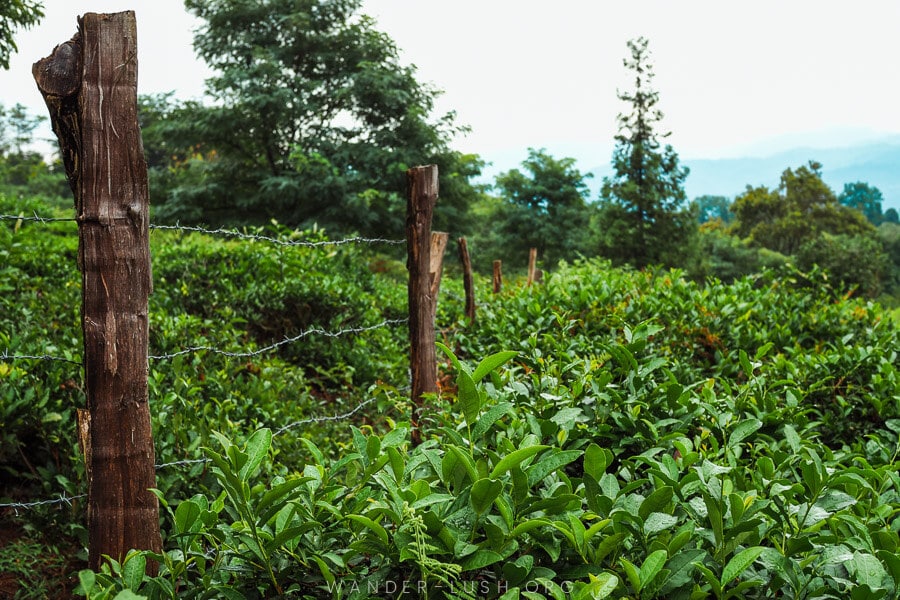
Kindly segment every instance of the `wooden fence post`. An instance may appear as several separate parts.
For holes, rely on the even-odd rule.
[[[137,68],[136,21],[133,11],[110,14],[86,13],[79,21],[79,32],[33,66],[33,75],[46,102],[75,197],[75,209],[79,230],[79,266],[82,273],[85,384],[89,417],[89,436],[87,440],[89,566],[96,571],[104,554],[121,561],[131,548],[161,552],[158,500],[149,490],[156,487],[154,450],[148,403],[148,297],[151,290],[147,172],[137,118]],[[158,566],[151,561],[147,568],[152,575]]]
[[[530,287],[535,280],[536,268],[537,248],[530,248],[529,252],[529,256],[527,276],[527,285]]]
[[[423,394],[437,394],[437,371],[434,320],[435,301],[431,271],[431,225],[434,207],[438,197],[438,169],[436,165],[413,167],[407,171],[407,220],[406,224],[409,280],[408,287],[411,379],[412,425],[411,437],[413,445],[421,443],[421,415]]]
[[[430,246],[430,262],[429,271],[431,282],[430,289],[432,328],[434,324],[442,275],[443,261],[444,256],[449,239],[449,234],[445,232],[432,232]]]
[[[502,260],[493,260],[493,275],[492,279],[493,287],[493,293],[497,294],[501,291],[502,287]]]
[[[465,296],[465,314],[471,324],[475,319],[476,307],[474,293],[474,283],[471,262],[467,246],[467,242],[465,237],[461,237],[457,240],[460,259],[463,269],[463,277]]]

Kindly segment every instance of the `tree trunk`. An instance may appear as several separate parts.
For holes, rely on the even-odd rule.
[[[79,263],[82,273],[85,382],[89,414],[88,493],[89,567],[98,570],[103,554],[121,561],[131,548],[161,552],[157,497],[148,490],[155,487],[155,459],[148,403],[148,297],[151,290],[147,172],[137,118],[137,69],[136,24],[133,11],[108,15],[89,13],[79,20],[79,31],[74,38],[34,65],[33,73],[47,104],[75,198],[76,218],[79,225]],[[156,564],[147,565],[154,573]]]

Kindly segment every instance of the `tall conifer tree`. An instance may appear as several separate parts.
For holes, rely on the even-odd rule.
[[[601,252],[618,263],[627,263],[639,268],[654,264],[683,267],[689,257],[696,226],[695,218],[684,207],[686,198],[683,185],[689,169],[679,166],[678,156],[669,144],[662,147],[660,140],[670,133],[658,133],[657,129],[664,115],[658,108],[659,94],[651,86],[654,74],[649,58],[648,40],[644,38],[628,41],[630,56],[624,60],[624,66],[634,73],[634,89],[618,93],[619,98],[631,106],[631,113],[618,115],[619,128],[612,163],[615,172],[612,177],[604,178],[599,219]]]

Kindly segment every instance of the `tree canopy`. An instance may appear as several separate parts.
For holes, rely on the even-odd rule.
[[[571,158],[555,159],[544,150],[529,148],[527,159],[522,162],[523,172],[516,168],[496,176],[496,186],[503,200],[497,215],[503,248],[514,264],[525,258],[530,248],[536,248],[540,258],[550,265],[564,258],[575,258],[579,252],[586,252],[588,226],[590,219],[586,199],[590,191],[584,181],[585,177],[575,166],[575,160]]]
[[[404,174],[407,167],[432,162],[441,168],[442,184],[439,216],[461,217],[476,191],[466,182],[482,168],[479,158],[453,152],[447,143],[458,130],[453,113],[432,120],[436,91],[416,81],[414,67],[399,64],[397,47],[387,35],[377,30],[372,19],[360,13],[361,0],[271,0],[251,3],[234,0],[185,0],[188,10],[204,21],[195,38],[196,51],[217,73],[206,83],[211,105],[191,102],[173,106],[155,105],[167,118],[158,120],[163,132],[154,138],[168,144],[175,174],[167,179],[158,217],[222,223],[261,223],[273,218],[292,226],[316,223],[343,230],[386,232],[402,230]]]
[[[822,233],[845,235],[871,234],[874,230],[861,213],[841,205],[834,193],[821,178],[821,164],[811,161],[808,165],[783,171],[778,189],[771,190],[764,186],[754,187],[748,186],[745,192],[736,198],[732,208],[736,216],[732,231],[737,235],[755,244],[786,255],[795,255],[806,242]]]
[[[876,187],[863,182],[857,182],[853,183],[845,183],[843,190],[838,198],[840,204],[857,210],[865,216],[869,222],[876,226],[880,224],[884,219],[882,208],[883,197],[881,191]]]
[[[670,134],[656,131],[664,115],[658,107],[659,93],[652,88],[653,70],[650,60],[649,43],[646,37],[628,41],[629,56],[624,61],[624,66],[634,74],[634,88],[629,91],[619,92],[619,98],[630,106],[630,112],[618,115],[619,131],[612,160],[614,175],[604,179],[601,194],[599,226],[602,253],[615,261],[641,267],[653,264],[676,265],[683,261],[696,229],[696,220],[684,206],[686,198],[683,185],[689,169],[680,166],[677,154],[669,144],[663,147],[660,140]]]
[[[29,28],[37,24],[44,15],[42,3],[34,0],[4,0],[0,5],[0,69],[9,70],[11,54],[19,50],[14,39],[14,35],[19,28]]]

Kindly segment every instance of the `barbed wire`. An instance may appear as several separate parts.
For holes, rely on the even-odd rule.
[[[218,228],[210,229],[198,226],[151,224],[148,229],[155,230],[164,230],[200,233],[208,235],[229,237],[252,241],[259,241],[289,247],[307,247],[312,248],[353,244],[372,244],[401,245],[407,243],[406,239],[373,238],[358,236],[334,240],[324,240],[315,242],[300,240],[287,240],[265,235],[248,233],[233,229]],[[54,217],[45,217],[33,212],[32,216],[4,214],[0,214],[0,221],[9,220],[45,223],[58,222],[76,222],[77,218],[71,217],[60,218]]]
[[[299,240],[286,240],[264,235],[247,233],[232,229],[219,228],[214,230],[196,226],[168,225],[159,225],[151,224],[149,229],[160,230],[171,230],[201,233],[209,235],[219,235],[253,241],[261,241],[284,246],[315,247],[334,246],[353,244],[377,244],[398,245],[406,243],[406,239],[368,238],[359,236],[336,240],[329,240],[314,242]]]
[[[326,337],[336,338],[347,335],[367,332],[392,325],[407,323],[409,318],[403,319],[391,319],[385,320],[378,324],[371,326],[330,331],[319,328],[308,329],[295,336],[285,338],[280,341],[253,351],[228,351],[212,346],[194,346],[176,352],[160,355],[150,355],[148,359],[159,360],[165,360],[197,352],[209,352],[229,357],[248,358],[260,355],[297,341],[312,334],[316,334]]]
[[[284,426],[273,433],[273,438],[298,426],[317,423],[342,421],[351,417],[376,400],[375,398],[371,398],[360,404],[355,408],[345,414],[339,415],[306,418],[289,424]]]
[[[373,397],[363,402],[351,410],[343,414],[336,414],[328,416],[309,417],[285,425],[273,433],[273,438],[302,425],[343,421],[355,415],[377,400]],[[11,508],[18,517],[18,510],[28,510],[43,506],[58,504],[66,504],[71,505],[72,500],[86,498],[88,494],[81,494],[73,496],[68,496],[63,491],[57,498],[30,502],[22,502],[0,503],[0,509]],[[190,459],[161,463],[154,466],[156,471],[172,467],[187,466],[198,464],[204,464],[212,461],[208,458]]]
[[[300,240],[287,240],[265,235],[247,233],[232,229],[209,229],[197,226],[167,225],[149,224],[150,230],[166,230],[224,236],[243,240],[264,242],[282,246],[315,248],[353,244],[376,244],[397,245],[406,244],[406,239],[369,238],[359,236],[342,239],[313,242]],[[147,356],[154,360],[165,360],[196,352],[209,352],[229,357],[248,358],[266,353],[314,334],[333,338],[367,332],[389,326],[408,323],[408,318],[400,319],[387,319],[375,325],[330,331],[319,328],[311,328],[296,335],[253,351],[227,351],[211,346],[195,346],[171,353]],[[376,398],[370,398],[347,413],[305,418],[285,425],[273,433],[273,438],[297,427],[308,424],[342,421],[355,415],[374,402]],[[18,510],[29,510],[43,506],[63,504],[71,505],[72,500],[87,498],[87,493],[68,497],[64,491],[57,498],[30,502],[0,503],[0,509],[13,509],[18,517]],[[58,361],[82,366],[82,361],[48,355],[25,355],[11,354],[8,349],[3,349],[0,360],[25,360]],[[74,218],[43,217],[34,212],[31,216],[0,214],[0,221],[35,222],[42,223],[78,221]],[[211,462],[208,458],[173,461],[155,465],[156,470]]]
[[[73,496],[66,496],[65,492],[62,492],[57,498],[53,499],[32,502],[24,503],[16,502],[0,504],[0,509],[7,508],[12,508],[18,517],[18,509],[29,510],[40,506],[56,504],[67,504],[71,506],[71,501],[87,497],[87,494],[81,494]]]
[[[48,355],[26,355],[10,354],[8,349],[4,349],[2,354],[0,354],[0,360],[31,360],[64,362],[80,366],[82,366],[82,361],[78,361],[67,358]]]
[[[58,222],[73,222],[77,220],[73,217],[64,218],[46,217],[41,216],[34,212],[32,216],[16,215],[0,214],[0,221],[8,220],[19,221],[30,221],[43,223]]]

